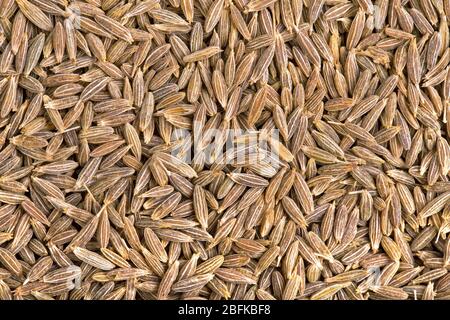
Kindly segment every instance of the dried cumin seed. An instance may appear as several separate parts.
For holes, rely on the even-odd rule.
[[[82,261],[98,269],[108,271],[116,267],[115,266],[115,265],[100,255],[96,253],[83,248],[78,247],[73,250],[73,251],[76,256]]]
[[[73,280],[81,276],[81,271],[80,267],[75,266],[71,265],[73,266],[69,266],[62,268],[57,269],[48,273],[42,278],[45,284],[46,283],[55,284],[66,283]]]
[[[158,299],[162,299],[166,298],[169,294],[175,281],[179,271],[179,262],[177,261],[170,266],[169,267],[164,274],[159,285],[157,294],[158,298]]]
[[[181,280],[173,284],[172,289],[175,292],[188,292],[201,289],[202,288],[209,282],[213,279],[214,275],[212,274],[203,274]]]
[[[383,299],[392,300],[405,300],[408,298],[408,294],[402,289],[388,286],[381,286],[373,288],[373,292],[374,292]]]
[[[251,275],[244,273],[246,271],[243,269],[224,268],[220,268],[215,271],[215,275],[219,278],[226,282],[228,282],[234,284],[256,284],[255,280]]]

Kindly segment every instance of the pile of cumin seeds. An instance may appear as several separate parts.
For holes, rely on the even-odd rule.
[[[450,0],[0,0],[0,299],[76,300],[233,299],[263,300],[356,299],[450,299],[450,149],[449,145],[450,119]]]

